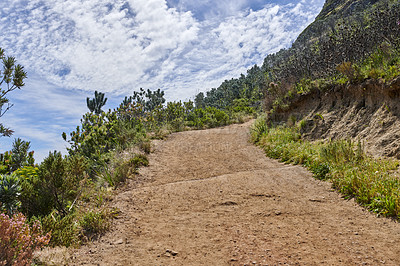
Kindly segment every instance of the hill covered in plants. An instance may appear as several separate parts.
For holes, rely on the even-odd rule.
[[[327,1],[321,13],[316,19],[299,37],[290,49],[280,51],[276,54],[267,56],[261,69],[264,79],[261,84],[264,88],[264,108],[267,116],[258,118],[252,129],[252,141],[264,149],[267,156],[289,163],[303,165],[313,173],[315,178],[330,181],[335,189],[347,198],[354,198],[356,202],[379,215],[400,219],[400,191],[399,176],[400,140],[398,132],[400,127],[400,114],[398,104],[400,96],[400,1]]]
[[[379,113],[376,119],[371,118],[384,105],[395,117],[398,85],[397,79],[400,74],[400,2],[391,0],[360,0],[356,1],[332,0],[325,3],[323,9],[314,22],[303,31],[291,47],[267,56],[261,67],[256,65],[238,78],[225,81],[219,87],[196,96],[196,103],[200,106],[212,106],[223,108],[241,103],[247,106],[260,107],[268,114],[270,121],[291,123],[305,119],[308,126],[302,129],[310,137],[345,137],[376,138],[375,133],[356,129],[355,124],[370,128],[364,121],[379,121]],[[352,128],[336,127],[329,127],[344,117],[357,116],[354,112],[346,113],[345,110],[351,110],[353,105],[365,111],[366,117],[353,123],[349,120],[344,124],[353,124]],[[397,156],[398,152],[385,150],[388,144],[386,139],[382,145],[372,147],[380,155]],[[323,115],[324,127],[320,128],[311,120],[317,114]],[[328,116],[334,120],[327,119],[328,115],[321,114],[329,111],[338,110]],[[385,122],[385,129],[389,124]]]
[[[172,132],[194,129],[205,129],[244,121],[261,113],[266,113],[266,117],[253,131],[253,141],[265,146],[271,157],[307,164],[316,176],[322,179],[337,171],[342,162],[357,161],[373,166],[375,171],[391,171],[397,168],[397,163],[389,163],[378,167],[363,158],[362,149],[346,142],[324,147],[324,155],[332,164],[320,160],[319,148],[315,150],[300,145],[304,139],[333,138],[356,138],[376,141],[367,147],[375,148],[377,154],[399,157],[400,146],[397,130],[399,125],[397,101],[400,95],[400,2],[391,0],[365,1],[328,0],[315,21],[298,38],[291,47],[267,56],[261,66],[255,65],[239,77],[224,81],[219,87],[197,94],[193,102],[166,102],[162,91],[140,90],[125,98],[115,110],[102,111],[106,98],[104,94],[96,92],[94,99],[86,99],[89,111],[83,115],[80,125],[71,133],[63,133],[63,138],[71,145],[66,156],[56,151],[50,153],[41,164],[35,164],[29,143],[16,139],[12,150],[0,155],[0,195],[2,214],[0,221],[4,230],[0,232],[2,239],[9,235],[4,228],[15,233],[16,238],[0,242],[0,249],[12,244],[18,248],[8,257],[0,258],[0,262],[13,263],[22,261],[31,255],[21,252],[29,244],[17,233],[23,231],[14,225],[28,220],[31,225],[24,229],[29,236],[38,239],[37,247],[49,243],[53,245],[76,246],[99,236],[110,227],[112,218],[118,216],[118,210],[107,208],[107,202],[111,199],[110,192],[135,175],[138,168],[148,165],[147,154],[152,151],[151,140],[163,138]],[[397,200],[398,185],[388,181],[384,184],[391,183],[389,196],[365,195],[362,202],[389,216],[400,216],[400,207],[398,203],[389,205]],[[4,57],[2,52],[3,63],[8,70],[3,73],[3,81],[7,81],[16,88],[22,87],[26,74],[21,66],[14,67],[15,59]],[[272,146],[268,143],[275,139],[269,135],[274,124],[293,126],[285,136],[274,140],[287,140],[292,146],[282,143]],[[354,196],[358,189],[338,181],[337,186],[350,196]],[[346,151],[348,156],[342,161],[334,159],[336,147]],[[0,123],[0,134],[7,136],[12,135],[12,131]],[[11,91],[3,90],[0,104],[5,109],[7,102],[5,95]],[[289,155],[298,148],[305,152],[299,157]],[[374,145],[380,137],[380,145]]]
[[[239,102],[247,106],[261,107],[265,114],[259,118],[252,128],[252,141],[264,149],[267,156],[289,163],[305,165],[318,179],[331,181],[334,188],[341,192],[346,198],[353,198],[368,209],[381,215],[400,219],[400,190],[398,169],[400,154],[400,138],[398,133],[400,126],[400,113],[398,105],[400,98],[400,2],[391,0],[372,1],[368,0],[351,1],[343,0],[326,1],[321,12],[314,22],[303,31],[291,47],[267,56],[261,67],[255,66],[248,70],[247,75],[242,75],[236,79],[227,80],[220,86],[196,97],[196,104],[221,108],[234,105]]]

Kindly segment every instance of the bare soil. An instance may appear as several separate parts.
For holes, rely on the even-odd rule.
[[[283,265],[381,265],[400,265],[400,224],[388,219],[379,218],[363,209],[351,200],[345,200],[331,188],[329,183],[316,180],[303,167],[287,165],[268,159],[261,150],[248,142],[249,123],[241,125],[234,125],[223,128],[172,134],[167,140],[155,143],[155,152],[150,155],[150,167],[142,169],[138,180],[131,180],[116,196],[111,203],[122,211],[112,230],[98,240],[77,250],[70,251],[64,263],[72,265]]]
[[[306,123],[302,130],[303,137],[311,140],[328,139],[350,139],[362,141],[367,152],[371,155],[377,157],[394,157],[400,160],[400,107],[399,103],[400,97],[400,76],[390,81],[386,82],[380,79],[376,80],[372,79],[367,80],[359,84],[347,84],[335,86],[323,92],[315,90],[306,95],[297,96],[287,109],[278,111],[275,115],[274,120],[281,122],[291,121],[294,117],[299,121],[303,119]]]

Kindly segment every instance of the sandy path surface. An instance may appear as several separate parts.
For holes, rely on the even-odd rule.
[[[121,217],[115,222],[114,229],[96,242],[75,251],[69,264],[84,265],[196,265],[341,265],[400,265],[400,224],[387,219],[377,218],[352,202],[344,200],[332,190],[329,183],[314,180],[309,172],[298,166],[285,165],[266,158],[262,151],[248,142],[248,128],[250,123],[217,129],[184,132],[171,135],[166,141],[156,143],[155,151],[150,157],[151,166],[141,170],[140,183],[133,181],[115,197],[113,204],[121,210]]]

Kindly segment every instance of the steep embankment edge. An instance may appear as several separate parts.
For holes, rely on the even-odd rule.
[[[295,98],[287,109],[276,112],[272,117],[274,121],[292,121],[294,117],[298,121],[303,120],[301,131],[304,138],[312,140],[319,139],[340,139],[349,138],[363,141],[367,152],[374,156],[380,156],[400,158],[400,76],[389,82],[385,82],[382,80],[369,79],[359,84],[349,84],[331,87],[329,90],[321,91],[316,89],[306,95],[300,95]]]

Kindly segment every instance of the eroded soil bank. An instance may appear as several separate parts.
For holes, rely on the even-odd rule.
[[[218,129],[184,132],[171,135],[166,141],[156,143],[155,151],[150,157],[151,166],[142,170],[138,180],[132,180],[111,203],[122,211],[120,217],[113,226],[113,230],[94,243],[68,253],[66,263],[73,265],[275,265],[279,264],[300,265],[354,265],[358,264],[373,265],[383,264],[400,265],[400,224],[384,218],[377,218],[354,203],[343,199],[331,189],[331,184],[313,179],[310,173],[298,166],[285,165],[266,158],[262,151],[248,142],[249,123],[242,125],[234,125]]]
[[[304,128],[302,128],[303,137],[313,140],[320,139],[348,139],[359,140],[363,142],[367,152],[372,155],[378,157],[382,156],[400,158],[400,77],[388,82],[381,80],[375,80],[371,79],[355,85],[349,84],[333,87],[323,92],[315,90],[307,95],[296,97],[288,108],[284,110],[280,110],[272,116],[273,120],[283,122],[289,121],[295,118],[298,122],[303,119],[306,123]]]

